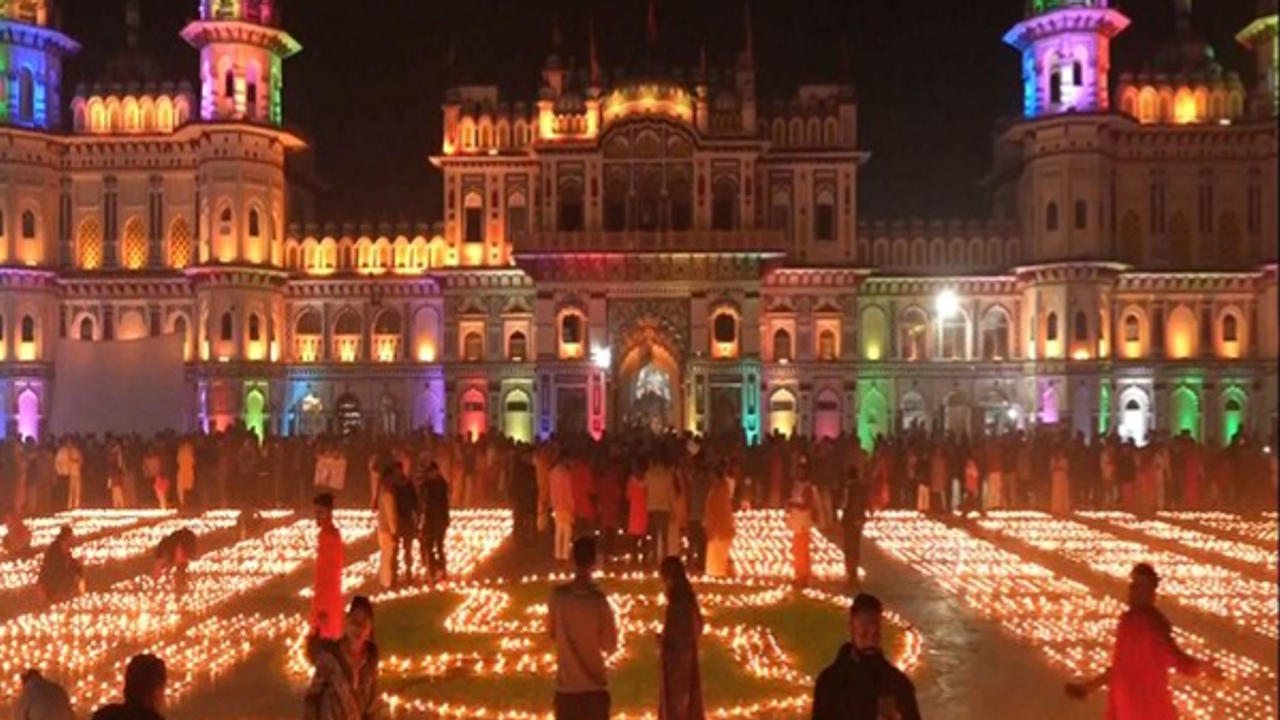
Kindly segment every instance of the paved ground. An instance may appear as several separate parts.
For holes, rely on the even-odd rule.
[[[1034,648],[1014,641],[991,622],[976,618],[962,607],[960,602],[911,569],[886,557],[870,541],[864,543],[862,561],[868,575],[863,589],[879,596],[886,605],[896,610],[921,630],[925,639],[924,664],[915,681],[923,716],[928,720],[1083,720],[1104,717],[1099,697],[1083,702],[1067,699],[1062,688],[1066,679],[1052,672]]]

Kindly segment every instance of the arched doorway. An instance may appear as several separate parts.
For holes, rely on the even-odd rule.
[[[820,393],[815,401],[814,424],[813,433],[816,439],[834,438],[840,435],[842,428],[842,417],[840,396],[834,390],[828,389]]]
[[[297,435],[311,436],[323,433],[326,428],[323,403],[320,398],[313,393],[309,393],[299,401],[295,414],[295,431]]]
[[[971,407],[967,396],[962,392],[957,391],[949,394],[946,398],[944,408],[945,430],[958,437],[970,435],[970,427]]]
[[[1195,391],[1185,386],[1175,389],[1170,397],[1169,430],[1174,437],[1186,431],[1195,440],[1200,440],[1200,406],[1199,399]]]
[[[266,404],[264,395],[260,389],[254,388],[248,391],[245,397],[243,419],[246,429],[256,434],[260,442],[264,439],[266,417],[265,408]]]
[[[901,427],[904,431],[917,430],[929,432],[929,416],[927,404],[924,398],[917,391],[908,391],[901,399],[899,412]]]
[[[508,393],[504,399],[503,410],[503,431],[505,435],[513,440],[526,443],[532,441],[533,429],[530,395],[523,390],[515,389]]]
[[[1127,440],[1132,439],[1136,445],[1145,445],[1147,440],[1149,400],[1144,392],[1136,388],[1131,388],[1122,394],[1120,405],[1121,409],[1120,420],[1117,431],[1121,438]]]
[[[615,388],[617,415],[624,426],[647,428],[655,432],[680,427],[682,398],[680,364],[673,342],[667,333],[654,322],[642,321],[623,337],[620,345],[624,348],[618,368],[618,381]]]
[[[26,388],[18,395],[17,404],[17,431],[20,439],[28,439],[39,440],[40,411],[40,403],[37,395],[32,389]]]
[[[1220,440],[1223,445],[1229,445],[1238,433],[1244,429],[1245,423],[1245,397],[1243,392],[1235,388],[1230,388],[1224,394],[1222,417],[1222,435]]]
[[[474,387],[467,390],[460,399],[459,425],[459,431],[470,439],[475,440],[487,431],[487,402],[485,393]]]
[[[335,404],[335,412],[339,432],[344,435],[348,435],[360,432],[363,427],[363,416],[359,400],[354,394],[346,393],[339,397]]]
[[[791,437],[796,431],[798,403],[795,395],[790,389],[776,389],[769,397],[769,434],[779,433],[785,437]]]
[[[874,448],[877,439],[888,434],[889,427],[888,410],[888,404],[883,394],[879,390],[872,388],[862,395],[859,410],[859,434],[863,448],[869,451]]]
[[[984,395],[981,405],[983,417],[983,432],[987,435],[999,435],[1016,429],[1017,411],[1002,392],[993,388]]]
[[[398,404],[393,396],[386,394],[380,398],[379,417],[379,431],[384,434],[393,435],[397,433],[399,429],[399,415]]]

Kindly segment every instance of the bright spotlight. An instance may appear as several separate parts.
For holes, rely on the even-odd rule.
[[[592,352],[592,362],[598,368],[606,370],[611,367],[612,355],[610,347],[596,347]]]
[[[935,299],[935,309],[939,318],[944,320],[952,317],[958,313],[960,308],[960,302],[959,297],[955,291],[951,289],[944,289],[938,293]]]
[[[1016,406],[1011,406],[1007,408],[1007,416],[1011,421],[1015,421],[1018,416],[1018,410]]]

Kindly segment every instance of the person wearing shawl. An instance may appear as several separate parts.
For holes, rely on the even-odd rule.
[[[663,629],[659,637],[660,665],[658,720],[704,720],[700,678],[698,642],[703,628],[703,621],[697,599],[686,575],[684,565],[678,557],[668,556],[661,562],[660,571],[667,600]]]

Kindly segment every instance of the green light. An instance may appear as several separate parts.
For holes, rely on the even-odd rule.
[[[868,386],[859,390],[860,398],[858,420],[858,434],[864,450],[871,451],[874,447],[877,436],[888,434],[888,413],[887,403],[882,393],[876,388]]]
[[[245,397],[243,419],[246,428],[256,434],[260,443],[265,437],[265,397],[261,388],[253,387],[247,392]]]
[[[1173,392],[1170,399],[1170,419],[1173,425],[1170,429],[1173,435],[1178,435],[1185,431],[1189,433],[1193,439],[1200,440],[1200,412],[1199,401],[1196,394],[1192,389],[1185,387],[1180,387]]]
[[[1104,435],[1108,433],[1109,427],[1111,400],[1111,389],[1108,384],[1103,383],[1100,388],[1099,406],[1098,429],[1099,434]]]

